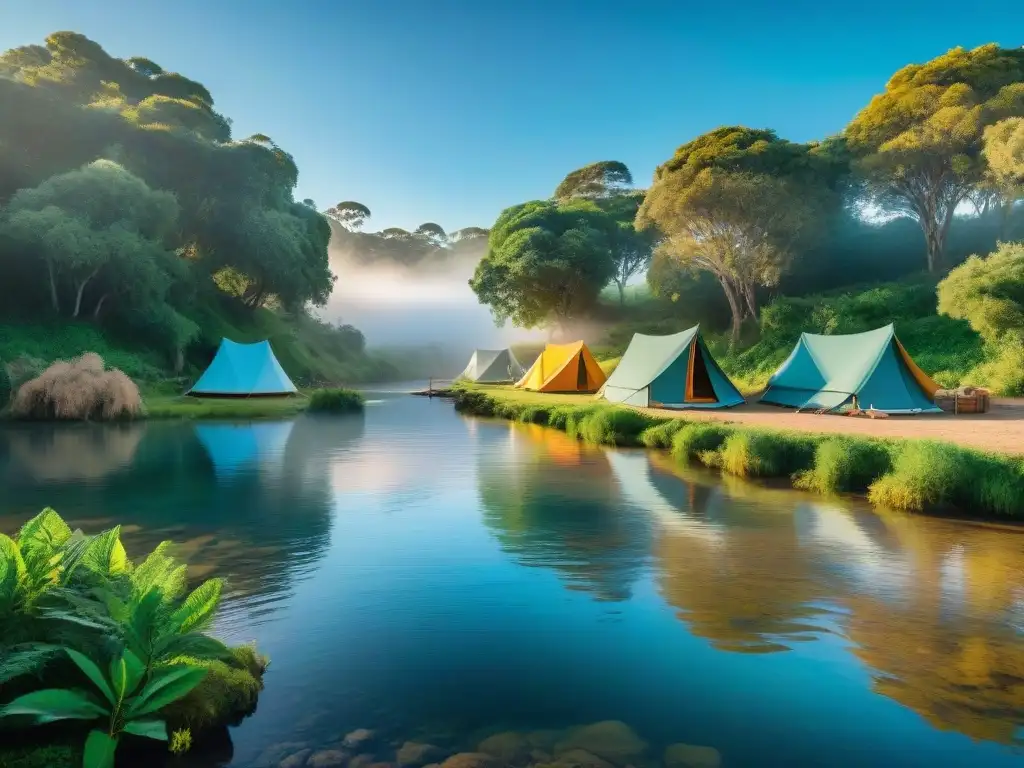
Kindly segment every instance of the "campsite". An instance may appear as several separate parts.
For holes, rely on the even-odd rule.
[[[39,0],[2,17],[0,38],[0,768],[714,768],[1019,766],[1024,758],[1024,56],[1010,10],[920,3],[848,10],[597,3],[273,4],[112,2],[102,13],[70,0]]]

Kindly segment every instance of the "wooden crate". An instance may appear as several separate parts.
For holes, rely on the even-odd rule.
[[[935,404],[944,411],[957,414],[975,414],[988,412],[990,405],[990,396],[988,390],[965,387],[955,390],[939,390],[936,394],[934,400]]]

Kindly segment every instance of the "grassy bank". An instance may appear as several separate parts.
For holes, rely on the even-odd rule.
[[[299,396],[284,398],[228,399],[218,398],[196,398],[176,395],[144,397],[146,419],[231,419],[286,418],[306,410],[310,402],[307,397]]]
[[[785,479],[798,488],[824,494],[844,493],[865,494],[873,504],[904,511],[931,513],[955,512],[970,516],[1024,519],[1024,458],[985,453],[942,442],[917,440],[890,440],[757,429],[728,423],[690,420],[683,418],[659,419],[634,410],[603,404],[582,396],[543,396],[515,391],[462,388],[456,392],[455,406],[460,412],[545,425],[562,430],[579,440],[615,446],[642,446],[670,451],[678,461],[696,463],[744,478]]]

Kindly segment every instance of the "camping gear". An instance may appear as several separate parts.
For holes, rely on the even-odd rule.
[[[932,400],[939,386],[915,364],[895,335],[894,328],[891,324],[882,328],[862,333],[829,336],[803,333],[791,354],[773,375],[761,399],[762,403],[828,412],[839,408],[852,400],[857,408],[895,414],[909,414],[941,411]]]
[[[937,391],[934,398],[935,403],[941,410],[958,414],[966,414],[987,413],[990,407],[990,394],[988,390],[970,387],[962,387],[958,389],[944,390]]]
[[[514,382],[521,378],[524,372],[523,368],[510,349],[486,350],[478,349],[474,351],[467,366],[459,377],[474,382],[489,383]]]
[[[212,397],[258,397],[285,396],[297,393],[297,389],[277,360],[268,341],[245,344],[236,343],[225,338],[221,342],[215,357],[201,377],[186,394],[191,396]]]
[[[675,409],[731,407],[746,402],[737,389],[716,363],[699,333],[699,325],[675,334],[662,336],[635,334],[621,360],[601,390],[601,394],[607,401],[636,406]]]
[[[597,392],[605,382],[606,377],[587,347],[581,340],[568,344],[548,344],[524,376],[514,385],[518,388],[549,393],[566,393],[570,392],[589,393]]]

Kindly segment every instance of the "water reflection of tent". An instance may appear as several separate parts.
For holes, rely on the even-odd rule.
[[[255,463],[282,456],[294,424],[291,420],[278,422],[257,422],[241,424],[207,424],[195,425],[196,435],[206,449],[218,475],[236,474],[242,467]]]
[[[677,478],[668,478],[675,481],[677,495],[686,495],[682,503],[674,503],[660,486],[664,483],[656,483],[648,455],[642,452],[607,451],[607,459],[625,500],[636,508],[646,510],[659,526],[674,533],[703,539],[714,544],[720,544],[724,535],[721,525],[710,524],[702,518],[713,498],[722,494],[720,490],[684,482]]]

